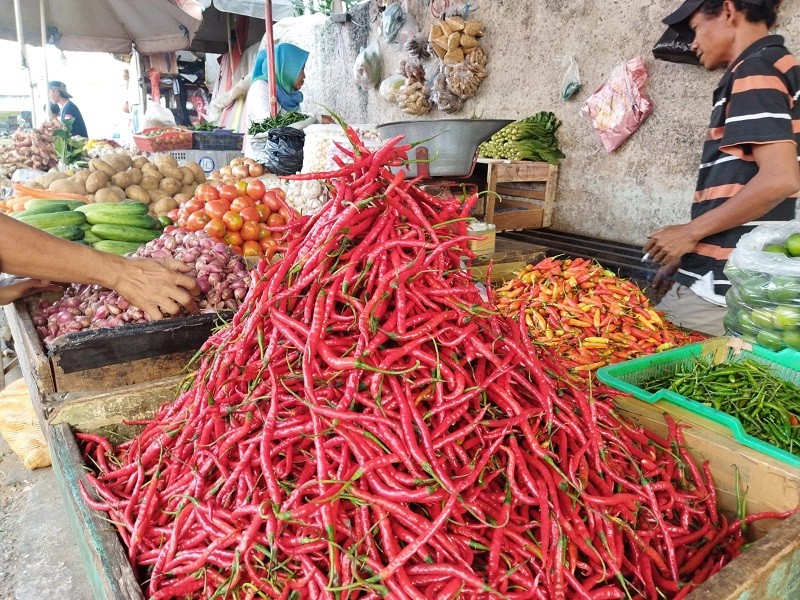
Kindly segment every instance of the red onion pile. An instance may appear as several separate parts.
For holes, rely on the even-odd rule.
[[[133,256],[159,259],[174,258],[192,267],[189,276],[196,278],[201,293],[197,300],[200,308],[204,311],[236,310],[247,293],[249,278],[243,259],[224,244],[215,242],[204,232],[187,232],[173,230],[144,245]],[[32,306],[31,311],[34,323],[44,343],[49,343],[59,336],[92,328],[115,327],[129,323],[141,323],[149,321],[149,317],[142,311],[128,302],[116,292],[94,285],[72,284],[65,291],[62,297],[54,303],[42,300]]]

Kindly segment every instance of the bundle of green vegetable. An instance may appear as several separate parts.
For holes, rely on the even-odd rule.
[[[527,160],[547,162],[553,164],[558,164],[559,160],[565,156],[559,149],[556,133],[562,122],[551,112],[543,112],[513,123],[498,132],[480,146],[480,157],[497,158],[513,160]]]
[[[208,122],[201,122],[194,125],[191,129],[194,131],[214,131],[221,128],[220,127]]]
[[[281,113],[274,117],[268,118],[258,123],[251,123],[248,129],[248,134],[253,135],[263,133],[275,128],[288,126],[301,121],[308,119],[308,115],[295,111],[288,111],[290,112]]]

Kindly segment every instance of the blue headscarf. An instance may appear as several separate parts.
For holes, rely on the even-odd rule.
[[[275,46],[275,67],[277,83],[276,87],[278,103],[286,111],[297,110],[303,99],[303,94],[299,90],[295,90],[294,86],[309,56],[308,52],[292,44],[286,43],[281,43]],[[252,81],[263,80],[268,82],[268,67],[266,50],[260,50],[256,58]]]

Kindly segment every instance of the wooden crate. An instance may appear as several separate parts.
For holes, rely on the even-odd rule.
[[[552,221],[558,176],[558,166],[547,163],[526,161],[506,161],[498,159],[479,158],[477,162],[487,165],[486,195],[475,212],[481,214],[485,222],[495,224],[498,231],[518,229],[550,227]],[[538,186],[544,189],[534,189],[531,184],[543,184]]]
[[[526,265],[536,263],[545,257],[546,247],[498,237],[495,243],[495,252],[478,256],[472,261],[472,274],[474,279],[481,282],[485,281],[490,265],[492,282],[501,282],[511,277]]]
[[[86,473],[72,430],[106,432],[131,414],[142,416],[156,410],[157,405],[174,393],[174,387],[158,383],[120,391],[119,396],[112,399],[113,393],[85,399],[83,406],[66,412],[62,411],[49,429],[54,471],[65,500],[73,529],[97,600],[143,600],[144,596],[138,586],[121,542],[114,528],[98,513],[88,508],[80,494],[78,485]],[[796,576],[800,558],[800,514],[785,521],[765,521],[753,530],[757,540],[747,551],[689,596],[689,600],[786,600],[800,597],[800,579]],[[729,439],[715,431],[695,426],[685,432],[687,443],[696,459],[709,461],[718,489],[719,504],[726,513],[735,513],[735,498],[731,493],[734,472],[738,467],[742,483],[748,490],[748,512],[789,509],[800,503],[800,473],[786,465],[747,448],[731,450]],[[617,409],[622,415],[654,431],[663,433],[666,429],[661,409],[626,397],[617,399]],[[92,401],[103,406],[91,407]]]
[[[76,393],[94,392],[159,380],[180,373],[210,335],[220,318],[213,314],[205,314],[140,324],[131,324],[116,328],[88,330],[64,336],[46,348],[41,342],[24,301],[5,306],[6,320],[10,326],[22,372],[31,393],[33,404],[43,424],[49,419],[54,408],[67,401]]]

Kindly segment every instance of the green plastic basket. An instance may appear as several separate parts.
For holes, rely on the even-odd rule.
[[[652,393],[645,391],[640,385],[666,374],[675,372],[683,366],[701,359],[713,364],[733,363],[746,359],[751,359],[769,367],[775,376],[800,386],[800,353],[788,349],[777,353],[736,338],[719,337],[652,355],[646,356],[604,367],[598,370],[597,375],[601,382],[651,404],[661,401],[677,406],[711,421],[730,431],[736,441],[743,445],[766,454],[791,466],[800,469],[800,457],[750,435],[746,433],[740,421],[735,417],[669,390],[662,389]]]

